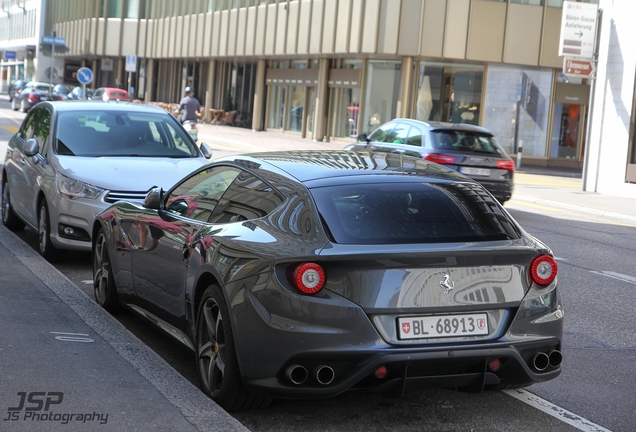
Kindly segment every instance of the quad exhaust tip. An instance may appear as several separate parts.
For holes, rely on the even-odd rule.
[[[559,367],[562,361],[562,355],[560,351],[558,350],[554,350],[550,352],[549,357],[549,365],[552,367]]]
[[[328,385],[334,381],[335,375],[334,369],[327,365],[318,365],[314,370],[314,376],[317,382],[323,385]]]
[[[306,368],[301,365],[296,364],[289,366],[286,370],[285,374],[288,379],[294,384],[299,385],[303,384],[308,378],[308,372]]]
[[[542,371],[546,369],[549,365],[550,364],[549,357],[548,355],[542,352],[537,352],[539,353],[536,353],[533,359],[533,364],[534,368],[538,371]]]

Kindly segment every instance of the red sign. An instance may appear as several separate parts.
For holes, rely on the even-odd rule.
[[[594,71],[594,67],[592,61],[575,59],[570,59],[566,58],[564,62],[563,74],[577,76],[584,78],[588,78],[592,76]]]

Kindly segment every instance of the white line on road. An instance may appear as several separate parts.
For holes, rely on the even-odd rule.
[[[92,280],[82,280],[81,282],[84,284],[89,285],[94,283],[94,281]]]
[[[591,271],[591,273],[592,273],[612,278],[626,282],[636,285],[636,277],[634,277],[618,273],[607,271]]]
[[[546,413],[582,431],[589,432],[611,432],[611,431],[562,408],[547,401],[533,394],[521,389],[517,389],[513,390],[504,390],[503,392],[529,405],[534,408]]]

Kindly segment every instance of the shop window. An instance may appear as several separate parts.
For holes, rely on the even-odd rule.
[[[468,65],[464,66],[440,64],[421,62],[419,66],[418,83],[414,112],[414,118],[423,121],[439,121],[456,123],[479,124],[481,108],[481,99],[483,76],[483,67]]]
[[[523,154],[527,155],[543,157],[547,156],[546,146],[548,134],[549,104],[551,99],[552,81],[552,71],[547,69],[528,69],[491,65],[488,70],[488,74],[485,104],[488,108],[484,113],[484,120],[483,125],[493,133],[504,148],[509,153],[516,153],[519,147],[523,146]]]
[[[401,73],[401,62],[393,61],[369,61],[366,74],[365,102],[364,107],[362,131],[368,134],[374,130],[380,125],[395,118],[399,93]]]

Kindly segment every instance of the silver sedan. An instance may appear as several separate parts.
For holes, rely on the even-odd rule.
[[[66,102],[42,102],[31,110],[16,133],[9,142],[2,174],[2,221],[9,229],[18,230],[27,225],[38,231],[40,254],[51,261],[62,257],[60,250],[91,250],[91,227],[97,214],[117,200],[141,201],[153,187],[168,187],[207,162],[212,153],[209,147],[203,143],[199,148],[179,123],[163,110],[149,105],[125,103]]]

